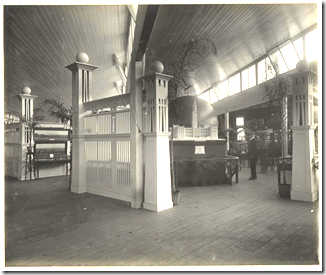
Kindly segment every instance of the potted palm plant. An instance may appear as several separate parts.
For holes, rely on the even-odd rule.
[[[64,104],[58,101],[49,99],[45,99],[41,104],[42,107],[46,108],[50,116],[58,119],[63,123],[67,123],[69,126],[70,132],[68,136],[69,136],[70,140],[71,141],[72,122],[72,114],[73,112],[72,107],[68,108],[65,107]],[[72,174],[72,142],[71,142],[70,143],[70,156],[71,154],[70,161],[70,167],[69,190],[71,190]]]
[[[27,140],[29,144],[27,148],[28,158],[27,163],[26,163],[21,167],[27,169],[28,169],[30,175],[29,179],[32,179],[33,165],[32,161],[33,149],[33,137],[35,129],[39,126],[40,122],[44,120],[44,116],[39,113],[43,112],[42,108],[37,108],[35,109],[34,110],[34,114],[32,117],[28,118],[25,116],[18,115],[18,116],[20,120],[24,125],[26,132],[27,136]],[[26,172],[25,174],[25,181],[26,179]]]
[[[169,117],[177,117],[182,115],[182,110],[175,99],[181,96],[188,95],[192,92],[194,93],[191,85],[191,81],[194,77],[195,70],[200,67],[205,59],[218,53],[212,40],[200,38],[198,39],[193,39],[179,47],[173,55],[165,71],[166,74],[173,76],[168,85]],[[172,133],[170,151],[172,170],[172,197],[176,206],[179,202],[180,196],[180,191],[176,187],[176,180],[174,176],[173,142],[173,135]],[[172,125],[169,126],[173,128]]]
[[[288,154],[285,149],[287,148],[285,143],[288,134],[286,130],[288,123],[288,98],[292,88],[290,79],[288,77],[284,76],[278,74],[278,67],[277,63],[272,63],[273,67],[276,74],[273,78],[267,81],[263,82],[261,89],[263,97],[263,101],[268,103],[269,107],[275,115],[275,117],[279,118],[279,122],[281,130],[279,131],[280,135],[280,139],[282,155],[278,168],[282,173],[282,177],[279,178],[279,193],[281,197],[290,197],[291,183],[288,183],[286,177],[286,171],[289,164],[290,159],[284,155]],[[271,66],[266,66],[267,70],[271,70],[272,68]],[[266,71],[266,78],[270,72]]]

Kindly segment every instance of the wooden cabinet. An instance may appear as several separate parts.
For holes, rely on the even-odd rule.
[[[56,128],[36,128],[34,132],[34,156],[35,176],[36,178],[43,177],[57,176],[64,175],[68,175],[71,166],[70,149],[70,129]]]

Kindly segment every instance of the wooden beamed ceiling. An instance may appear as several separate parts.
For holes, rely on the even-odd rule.
[[[93,83],[93,98],[97,99],[118,94],[114,84],[121,80],[113,61],[112,54],[116,55],[122,64],[126,62],[127,37],[128,37],[130,14],[126,5],[107,5],[103,6],[4,6],[4,95],[5,111],[18,111],[19,105],[15,96],[20,93],[22,87],[29,86],[37,97],[36,106],[45,99],[54,99],[64,103],[66,107],[71,107],[71,72],[64,68],[75,61],[75,57],[78,52],[86,52],[90,59],[89,63],[100,67],[94,72]],[[297,35],[316,24],[317,4],[273,4],[231,5],[222,4],[218,5],[160,5],[146,50],[146,64],[158,59],[168,68],[172,53],[180,46],[195,38],[208,38],[216,44],[217,56],[203,61],[195,72],[196,76],[196,83],[202,91],[219,81],[253,62],[256,58],[283,40]]]

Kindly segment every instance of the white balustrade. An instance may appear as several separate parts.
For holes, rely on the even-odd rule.
[[[107,113],[94,114],[85,116],[85,135],[100,135],[123,134],[130,134],[130,110],[124,110],[122,111],[118,111]]]

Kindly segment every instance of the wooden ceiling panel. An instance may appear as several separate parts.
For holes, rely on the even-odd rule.
[[[75,57],[78,52],[86,52],[90,59],[89,63],[100,67],[94,72],[93,83],[93,98],[96,99],[117,94],[114,83],[120,81],[120,77],[113,63],[112,54],[116,54],[121,64],[126,63],[126,52],[130,15],[126,5],[85,6],[4,6],[4,92],[5,111],[18,110],[18,102],[15,96],[20,93],[22,87],[29,86],[37,97],[36,105],[45,99],[55,99],[63,102],[67,107],[71,106],[71,72],[64,68],[75,61]],[[203,61],[194,73],[196,80],[195,84],[203,91],[218,81],[248,65],[269,49],[286,38],[295,36],[316,24],[317,12],[317,4],[272,4],[232,5],[221,4],[217,5],[162,5],[159,10],[148,45],[146,56],[147,64],[159,59],[167,68],[173,54],[179,46],[195,38],[210,38],[217,46],[217,56]]]
[[[5,111],[18,111],[19,106],[15,96],[20,93],[22,87],[28,86],[32,89],[32,93],[39,97],[35,100],[36,105],[46,99],[54,99],[63,102],[67,107],[71,107],[71,73],[64,67],[74,62],[77,52],[86,52],[90,59],[89,63],[100,67],[94,72],[93,83],[93,98],[95,99],[117,94],[113,82],[121,80],[112,61],[112,54],[116,54],[123,65],[126,61],[127,38],[130,16],[126,5],[108,5],[106,6],[4,6],[4,65]]]
[[[160,60],[168,69],[172,54],[178,47],[195,38],[207,38],[213,41],[217,48],[217,57],[200,63],[200,67],[195,72],[198,79],[197,83],[201,90],[205,90],[215,83],[232,74],[251,63],[258,57],[264,54],[267,50],[276,45],[285,39],[296,36],[316,23],[314,18],[317,17],[317,4],[263,4],[229,5],[224,4],[222,5],[207,5],[163,6],[160,10],[155,24],[162,28],[155,28],[148,47],[149,61]],[[182,22],[178,24],[173,24],[169,27],[165,22],[178,22]]]

